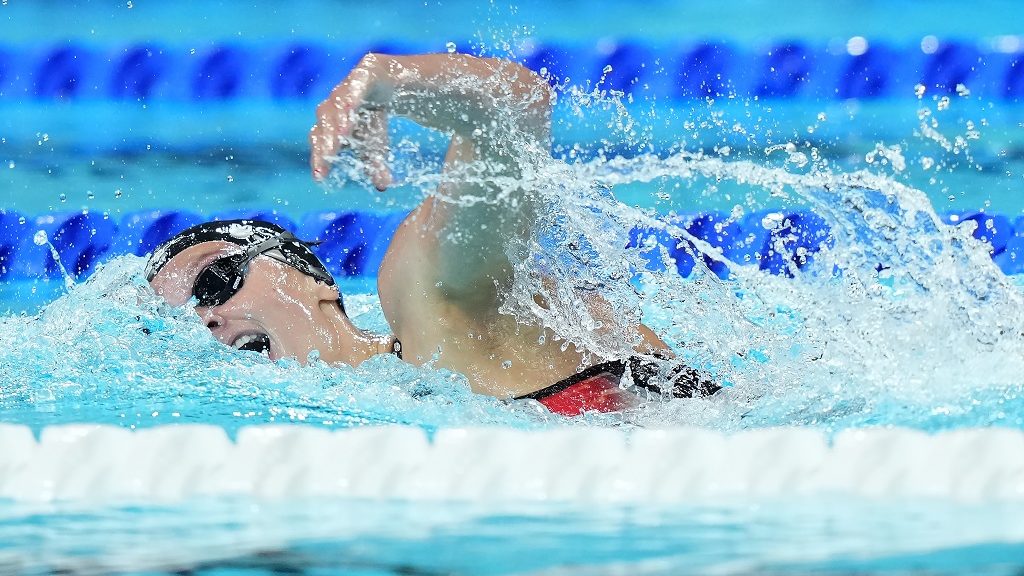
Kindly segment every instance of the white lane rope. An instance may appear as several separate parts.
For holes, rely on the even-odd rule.
[[[304,426],[260,426],[243,428],[233,442],[220,427],[200,425],[166,426],[136,431],[96,424],[45,427],[37,440],[26,426],[0,425],[0,499],[22,502],[79,501],[171,501],[195,497],[233,495],[272,499],[319,496],[393,500],[474,501],[535,501],[621,503],[694,503],[723,499],[821,495],[938,498],[972,502],[1024,501],[1024,431],[1005,429],[969,429],[930,434],[908,429],[858,429],[843,431],[830,441],[819,431],[796,428],[759,429],[728,435],[702,429],[630,430],[573,427],[532,432],[505,428],[443,429],[430,439],[417,427],[370,427],[332,431]]]

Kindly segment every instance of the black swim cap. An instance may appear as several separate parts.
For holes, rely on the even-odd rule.
[[[329,285],[335,285],[334,278],[319,259],[310,249],[310,244],[302,241],[280,226],[266,221],[250,220],[227,220],[209,222],[188,228],[157,247],[148,259],[145,272],[147,280],[151,281],[162,268],[174,257],[190,247],[210,241],[222,241],[232,243],[245,248],[273,239],[281,240],[280,246],[275,249],[283,257],[278,259],[303,273]]]

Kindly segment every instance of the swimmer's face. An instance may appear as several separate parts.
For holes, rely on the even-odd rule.
[[[290,356],[305,364],[310,353],[316,350],[323,361],[357,365],[375,352],[368,347],[369,337],[354,327],[337,305],[338,290],[263,254],[250,262],[241,289],[223,303],[213,306],[196,306],[196,312],[218,340],[232,347],[264,352],[273,360]],[[196,277],[218,259],[241,252],[241,247],[228,242],[212,241],[190,247],[171,259],[150,282],[154,290],[172,305],[181,306],[190,300]]]

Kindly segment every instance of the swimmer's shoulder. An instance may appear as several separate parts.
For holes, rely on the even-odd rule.
[[[398,329],[404,324],[415,321],[430,308],[436,306],[437,300],[434,273],[436,266],[436,234],[431,234],[430,222],[434,217],[433,213],[434,199],[430,197],[408,215],[398,227],[385,253],[378,271],[378,292],[385,317],[398,337],[403,338]]]

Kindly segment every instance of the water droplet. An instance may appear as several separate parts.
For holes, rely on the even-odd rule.
[[[947,110],[950,105],[950,100],[948,96],[944,96],[937,102],[937,110]]]
[[[34,235],[33,240],[36,245],[40,246],[45,245],[48,241],[47,233],[43,230],[38,230]]]
[[[232,181],[233,183],[234,179],[232,175],[228,175],[227,178],[227,182],[231,183]]]
[[[866,38],[862,36],[854,36],[849,39],[846,44],[847,53],[853,56],[859,56],[867,52],[869,44]]]
[[[116,189],[114,193],[115,198],[120,198],[122,195],[122,190],[118,189]]]
[[[22,216],[23,217],[19,217],[18,222],[20,225],[24,225],[26,222],[26,218]]]
[[[446,43],[446,49],[449,54],[453,54],[456,52],[457,48],[455,43],[450,41]]]
[[[512,360],[506,360],[502,362],[501,367],[506,370],[511,368],[512,364]]]
[[[914,92],[917,98],[920,99],[923,97],[926,91],[926,87],[922,84],[916,84],[914,87]]]
[[[963,83],[958,83],[956,86],[956,93],[962,97],[966,97],[970,95],[970,91]]]
[[[603,71],[602,69],[603,74],[608,74],[612,72],[613,68],[610,64],[604,66]]]
[[[934,54],[938,50],[939,46],[939,41],[937,37],[933,35],[928,35],[921,39],[920,47],[923,53],[930,54]]]
[[[827,114],[823,112],[819,112],[817,115],[817,120],[820,122],[825,122],[827,119]]]
[[[87,192],[87,199],[92,200],[95,198],[95,194],[90,190],[88,191]]]
[[[60,202],[64,203],[67,199],[66,194],[62,193],[59,196],[59,198]]]
[[[783,219],[783,215],[779,213],[769,213],[762,218],[761,224],[764,229],[768,230],[772,230],[777,228],[781,226]]]
[[[8,166],[9,169],[14,169],[16,165],[14,161],[9,161]]]

